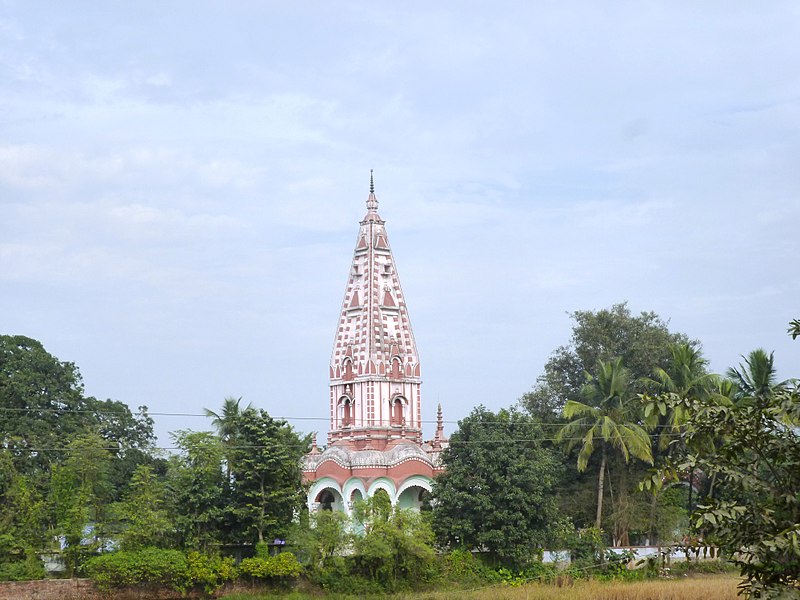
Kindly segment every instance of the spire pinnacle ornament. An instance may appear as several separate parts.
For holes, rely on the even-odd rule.
[[[368,213],[377,213],[378,203],[377,197],[375,196],[373,171],[374,170],[370,169],[370,192],[367,201],[367,205]]]

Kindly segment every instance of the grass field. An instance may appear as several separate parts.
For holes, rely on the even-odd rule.
[[[472,590],[458,590],[401,594],[383,597],[389,600],[736,600],[739,578],[733,574],[721,575],[707,575],[677,579],[628,582],[579,581],[565,586],[534,584],[518,587],[495,586]],[[297,593],[284,595],[282,600],[342,599],[347,597],[334,595],[320,597]],[[225,600],[263,600],[276,597],[262,594],[238,594],[225,596]]]

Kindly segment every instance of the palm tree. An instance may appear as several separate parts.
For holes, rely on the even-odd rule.
[[[224,443],[228,443],[235,437],[236,431],[236,422],[241,414],[245,410],[253,409],[252,404],[243,409],[239,408],[243,397],[236,398],[229,396],[224,399],[222,407],[219,413],[206,408],[204,411],[206,416],[212,418],[212,424],[215,427],[220,438]]]
[[[790,322],[790,326],[787,332],[791,335],[792,339],[797,339],[800,335],[800,319],[795,319]]]
[[[692,400],[708,398],[712,395],[711,391],[718,383],[719,377],[706,372],[707,362],[699,349],[686,342],[670,346],[671,357],[667,369],[656,368],[653,379],[648,379],[643,382],[659,394],[664,394],[679,398],[680,402],[670,404],[658,399],[645,408],[645,425],[649,431],[655,430],[658,443],[655,449],[669,456],[679,448],[680,440],[675,437],[683,430],[689,419],[689,405]],[[691,468],[688,475],[688,497],[687,510],[691,513],[695,470]],[[651,499],[651,536],[654,535],[659,487]]]
[[[776,392],[786,388],[788,381],[776,382],[776,371],[774,367],[774,352],[767,354],[765,350],[760,348],[750,352],[748,356],[744,358],[744,364],[740,364],[738,369],[732,367],[727,370],[726,375],[735,384],[738,389],[735,397],[737,401],[762,401],[770,397]]]
[[[252,404],[248,404],[243,410],[240,406],[243,397],[236,398],[229,396],[224,398],[222,407],[219,413],[206,408],[204,411],[206,416],[212,418],[212,423],[216,429],[219,437],[223,444],[229,448],[234,446],[237,432],[238,420],[242,413],[253,408]],[[231,475],[230,452],[226,452],[226,478],[229,483],[231,480]]]
[[[670,346],[671,357],[667,369],[656,368],[653,379],[647,379],[643,382],[661,394],[672,394],[686,400],[706,398],[709,394],[709,390],[717,384],[717,376],[706,372],[707,361],[702,355],[700,350],[687,343],[681,343]],[[679,432],[688,419],[688,413],[684,404],[679,404],[671,408],[664,405],[662,410],[654,409],[645,414],[645,425],[649,430],[658,429],[659,450],[666,450],[675,433]]]
[[[596,520],[596,527],[600,530],[602,518],[604,479],[609,447],[618,450],[627,463],[631,456],[652,464],[652,451],[649,437],[644,428],[639,425],[637,413],[628,381],[628,373],[619,359],[609,362],[598,360],[596,378],[587,373],[587,383],[582,387],[581,394],[588,403],[568,400],[563,411],[564,418],[571,419],[557,434],[557,440],[566,442],[567,450],[581,444],[577,459],[578,470],[582,472],[587,468],[589,460],[598,445],[602,454],[598,476],[598,490]]]

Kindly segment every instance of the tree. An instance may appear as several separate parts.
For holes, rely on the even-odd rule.
[[[135,416],[123,402],[85,397],[81,375],[74,363],[61,361],[46,351],[39,341],[23,336],[0,336],[0,444],[12,457],[19,472],[33,477],[33,481],[43,493],[51,466],[68,459],[63,449],[68,441],[82,435],[98,434],[109,448],[114,448],[114,462],[111,474],[115,496],[119,498],[137,465],[142,463],[157,464],[151,454],[155,439],[152,420],[143,406]]]
[[[421,513],[392,506],[387,494],[381,490],[373,496],[357,502],[354,508],[354,519],[363,533],[352,536],[355,563],[360,574],[367,576],[387,590],[393,590],[428,581],[435,570],[436,556],[432,546],[434,538],[427,516]]]
[[[285,536],[295,514],[304,504],[301,462],[302,458],[309,450],[310,436],[300,437],[286,421],[272,419],[265,410],[247,409],[236,420],[237,444],[230,451],[233,478],[232,499],[235,515],[243,535],[256,537],[253,541],[262,542],[266,539]]]
[[[60,361],[46,351],[40,342],[23,336],[0,336],[0,436],[0,443],[11,452],[18,470],[26,473],[47,472],[52,461],[63,457],[55,449],[63,447],[65,440],[85,431],[88,413],[84,412],[87,408],[83,395],[83,386],[79,371],[73,363]]]
[[[797,598],[800,581],[800,511],[797,494],[800,489],[800,389],[794,381],[775,386],[772,357],[761,350],[749,354],[741,368],[728,370],[740,386],[736,402],[720,401],[716,398],[684,398],[676,394],[662,395],[659,400],[687,411],[688,419],[680,452],[662,468],[658,476],[663,481],[677,481],[687,469],[697,468],[717,479],[725,493],[708,499],[693,515],[693,524],[706,543],[715,544],[740,567],[747,580],[740,586],[752,598]],[[713,443],[721,438],[724,443]]]
[[[222,408],[219,413],[206,408],[204,411],[207,417],[212,418],[212,423],[223,443],[229,443],[235,440],[237,422],[243,411],[253,409],[250,403],[244,410],[240,406],[242,398],[234,398],[230,396],[224,399]]]
[[[800,319],[794,319],[790,324],[788,331],[792,338],[793,339],[797,339],[800,335]]]
[[[726,374],[736,387],[735,398],[739,400],[745,400],[763,402],[776,393],[786,388],[788,383],[787,381],[778,382],[774,361],[774,353],[767,354],[765,350],[760,348],[750,352],[748,356],[744,358],[744,364],[740,364],[738,369],[732,367],[728,369]]]
[[[686,335],[669,331],[668,323],[653,312],[642,312],[637,317],[632,314],[626,303],[619,303],[610,308],[596,311],[576,311],[570,314],[573,321],[572,336],[568,345],[557,348],[545,365],[544,371],[538,378],[533,390],[520,398],[521,405],[547,422],[556,422],[567,400],[578,398],[585,381],[585,372],[593,372],[598,360],[609,361],[620,358],[629,371],[631,382],[636,386],[640,380],[651,377],[657,368],[667,369],[670,361],[670,347],[676,343],[685,343],[689,341]]]
[[[673,393],[683,397],[706,397],[717,382],[718,377],[706,371],[707,360],[703,357],[700,349],[689,343],[681,343],[670,346],[671,360],[666,368],[657,367],[653,379],[644,382],[659,393]],[[679,405],[668,411],[666,404],[657,405],[646,405],[644,415],[647,428],[655,432],[658,440],[657,449],[665,451],[676,446],[670,444],[675,434],[679,433],[686,422],[687,416]]]
[[[41,568],[38,554],[45,545],[46,505],[40,493],[32,483],[30,477],[17,472],[9,454],[5,452],[0,452],[0,564],[25,562],[34,568],[28,571],[33,576],[38,575]]]
[[[671,359],[666,369],[657,368],[652,379],[643,381],[650,390],[664,394],[675,394],[682,397],[705,398],[714,393],[714,388],[719,385],[719,377],[706,371],[708,361],[703,357],[701,349],[690,343],[681,343],[671,345]],[[680,436],[687,423],[688,415],[681,405],[670,407],[666,402],[644,402],[644,421],[646,429],[652,433],[654,439],[653,450],[654,463],[658,465],[668,456],[674,453],[679,449],[681,442]],[[666,490],[660,485],[648,485],[647,488],[651,493],[649,524],[649,539],[652,544],[655,539],[662,539],[659,530],[663,531],[664,509],[673,516],[672,521],[680,520],[680,515],[676,506],[659,506],[662,499],[677,498],[677,490],[671,490],[667,498],[662,496]],[[694,471],[690,471],[688,475],[686,506],[685,515],[691,511],[695,477]]]
[[[116,509],[124,527],[120,537],[122,550],[135,550],[149,546],[166,547],[171,540],[173,529],[173,523],[165,507],[166,488],[149,465],[139,465],[134,473],[124,500]]]
[[[553,540],[553,534],[564,524],[557,512],[553,492],[559,478],[559,462],[552,451],[543,447],[540,440],[544,436],[540,424],[531,417],[515,410],[501,410],[495,414],[480,405],[467,417],[459,422],[458,430],[450,437],[450,446],[442,452],[446,471],[438,477],[433,492],[433,526],[439,540],[450,547],[485,548],[494,561],[514,566],[522,566],[533,558],[544,545]]]
[[[175,527],[178,540],[183,547],[191,549],[206,550],[221,541],[229,496],[226,480],[222,468],[224,452],[220,439],[209,432],[197,432],[182,430],[172,434],[176,444],[182,451],[179,455],[171,457],[168,471],[167,486],[171,503],[171,511],[175,516]]]
[[[597,361],[596,378],[587,374],[587,382],[581,392],[587,404],[569,399],[564,408],[564,417],[571,420],[557,433],[557,440],[563,441],[568,449],[580,445],[577,461],[579,471],[585,470],[595,449],[599,444],[601,453],[597,490],[597,508],[595,526],[599,530],[602,524],[603,490],[609,447],[617,449],[627,463],[631,456],[653,464],[649,435],[639,424],[638,405],[634,404],[630,389],[627,370],[623,367],[621,358],[611,362]]]
[[[242,409],[240,405],[243,397],[235,398],[229,396],[224,399],[222,408],[218,414],[210,409],[204,409],[206,416],[212,418],[212,423],[216,430],[221,441],[226,448],[230,448],[236,444],[238,421],[244,411],[253,409],[252,405],[248,404],[246,408]],[[225,463],[226,480],[230,483],[231,477],[231,453],[227,452]]]
[[[66,462],[52,466],[50,485],[50,503],[52,518],[55,529],[63,538],[68,571],[71,576],[87,555],[103,547],[107,538],[109,520],[107,510],[110,504],[113,491],[110,480],[110,468],[112,457],[102,438],[96,434],[85,434],[77,437],[68,444]],[[84,538],[90,538],[85,544]]]

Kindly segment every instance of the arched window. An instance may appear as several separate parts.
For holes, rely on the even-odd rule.
[[[352,360],[350,358],[346,358],[343,362],[343,381],[352,381],[355,377],[354,373]]]
[[[396,397],[391,404],[390,420],[392,425],[397,425],[399,426],[404,424],[404,402],[402,397]]]
[[[326,489],[321,492],[318,496],[317,502],[319,503],[319,509],[331,511],[336,500],[334,495],[330,490]]]
[[[351,398],[344,396],[339,399],[339,404],[341,408],[341,416],[342,426],[346,427],[352,425],[353,419],[353,404]]]
[[[392,361],[390,374],[390,378],[395,379],[401,379],[403,375],[402,372],[402,366],[401,361],[399,357],[394,357]]]

